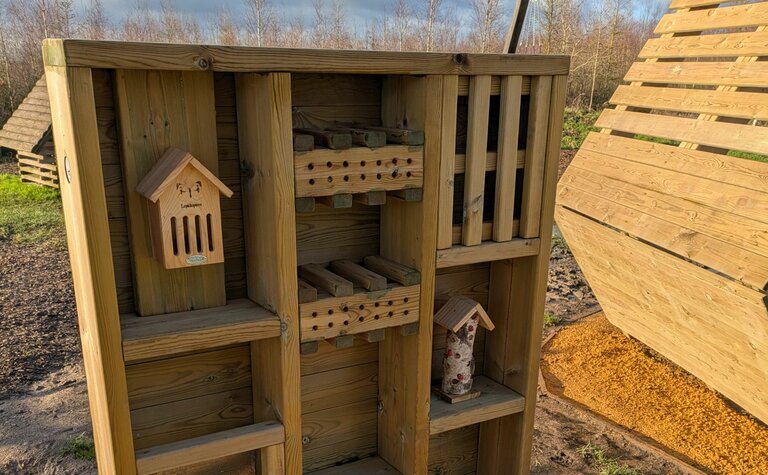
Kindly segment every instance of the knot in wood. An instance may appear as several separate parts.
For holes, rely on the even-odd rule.
[[[210,67],[212,62],[208,58],[200,57],[195,60],[195,63],[196,67],[202,70],[208,70]]]
[[[462,53],[458,53],[453,56],[453,61],[458,65],[462,65],[466,63],[466,55]]]

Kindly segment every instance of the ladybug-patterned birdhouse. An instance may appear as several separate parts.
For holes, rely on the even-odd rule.
[[[163,264],[166,269],[172,269],[224,262],[221,223],[220,196],[232,197],[232,191],[227,187],[189,152],[170,147],[137,186],[137,191],[150,201],[151,231],[154,257]]]
[[[460,296],[454,296],[442,307],[434,317],[434,322],[447,329],[446,346],[443,362],[444,371],[442,385],[436,392],[444,399],[452,403],[480,396],[479,390],[472,391],[472,379],[474,368],[473,350],[478,324],[490,331],[494,329],[494,325],[489,316],[479,303],[471,299]]]

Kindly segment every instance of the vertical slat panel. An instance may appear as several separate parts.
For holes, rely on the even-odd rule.
[[[463,217],[462,244],[466,246],[479,245],[482,241],[482,232],[485,168],[488,136],[488,125],[490,101],[491,76],[472,76],[470,80],[469,107],[468,116],[467,139]]]
[[[538,369],[549,260],[549,252],[542,252],[536,256],[492,263],[489,296],[489,313],[496,323],[496,330],[488,334],[486,342],[485,372],[487,376],[522,394],[525,398],[524,412],[481,424],[478,463],[478,474],[527,473],[530,469],[531,448],[538,377]],[[562,127],[567,83],[567,76],[556,76],[553,81],[550,77],[551,100],[547,104],[548,117],[545,123],[544,169],[542,175],[543,188],[538,196],[540,201],[539,230],[542,249],[550,249]]]
[[[520,237],[527,238],[539,237],[542,190],[545,169],[547,146],[548,119],[550,108],[550,98],[552,86],[552,77],[548,76],[536,77],[532,80],[531,99],[529,113],[523,186],[522,207],[520,226]]]
[[[437,249],[447,249],[452,247],[452,234],[453,204],[455,189],[454,184],[456,145],[457,108],[458,98],[458,76],[444,76],[443,81],[442,114],[442,121],[440,165],[438,225],[438,236]]]
[[[294,203],[290,73],[271,73],[267,74],[238,74],[236,80],[239,136],[241,159],[255,172],[243,184],[247,265],[248,297],[279,315],[283,328],[282,337],[252,342],[251,347],[251,362],[253,377],[254,418],[256,422],[277,418],[285,427],[285,473],[299,475],[302,469],[299,348],[297,252]],[[263,459],[263,463],[273,463]]]
[[[146,199],[135,191],[138,183],[168,148],[173,146],[189,152],[217,176],[218,160],[213,75],[209,72],[186,72],[131,70],[118,70],[116,74],[116,86],[126,200],[129,215],[131,248],[134,267],[137,314],[144,316],[220,306],[226,303],[224,268],[222,263],[182,269],[166,270],[153,256],[149,226],[150,220]]]
[[[493,241],[502,242],[510,241],[513,236],[514,206],[516,178],[517,174],[517,151],[519,134],[522,81],[522,76],[506,76],[501,79],[499,131],[498,143],[496,177],[496,188],[493,230]]]
[[[109,230],[91,70],[87,69],[46,66],[46,78],[51,97],[52,122],[59,171],[64,171],[60,185],[72,270],[92,423],[99,469],[105,473],[124,474],[135,474],[135,460],[129,412],[125,372],[123,363],[117,299]],[[46,57],[60,52],[61,42],[48,40],[45,45]]]

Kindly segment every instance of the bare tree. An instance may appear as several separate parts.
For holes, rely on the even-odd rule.
[[[102,40],[110,37],[109,27],[109,23],[104,10],[103,4],[101,0],[91,0],[90,5],[84,10],[83,17],[79,30],[80,34],[83,38],[94,40]]]
[[[226,45],[234,45],[241,44],[241,41],[238,28],[233,19],[232,14],[229,10],[223,7],[220,7],[217,12],[214,22],[214,40],[217,44]]]
[[[248,44],[255,46],[273,46],[277,42],[276,33],[276,25],[277,19],[270,4],[267,0],[245,0],[246,10],[246,29],[248,36]]]
[[[501,6],[500,0],[471,0],[472,13],[471,16],[471,30],[469,41],[474,50],[479,52],[486,53],[494,51],[500,51],[501,47],[503,27],[502,26],[502,20],[503,12]]]

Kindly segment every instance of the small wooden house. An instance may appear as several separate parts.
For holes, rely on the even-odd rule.
[[[463,326],[470,322],[470,319],[476,316],[479,325],[491,332],[495,327],[488,314],[483,308],[481,304],[472,299],[461,296],[454,296],[438,311],[434,318],[434,323],[442,326],[455,333],[459,331]]]
[[[154,257],[169,269],[224,262],[219,194],[229,197],[234,193],[194,157],[188,152],[175,148],[169,148],[150,171],[137,186],[137,191],[150,201],[151,229]]]
[[[58,189],[58,177],[55,159],[54,143],[51,131],[51,116],[50,107],[45,76],[42,76],[0,130],[0,147],[13,151],[18,160],[20,174],[22,181],[40,184]]]

